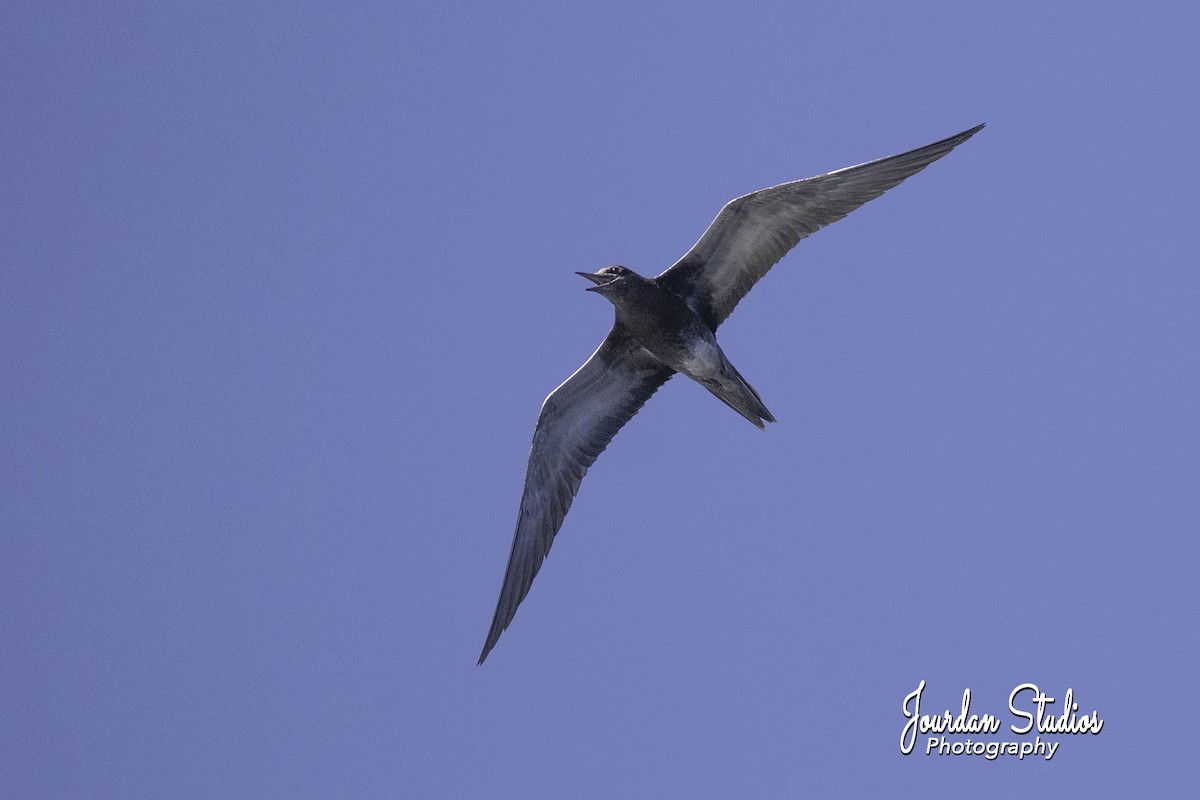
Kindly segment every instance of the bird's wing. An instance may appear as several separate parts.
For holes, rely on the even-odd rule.
[[[645,350],[619,324],[615,326],[592,356],[544,401],[534,433],[513,544],[494,617],[479,661],[481,665],[513,618],[549,550],[587,470],[620,429],[674,372]]]
[[[725,320],[748,291],[780,258],[803,238],[824,226],[833,223],[943,156],[983,128],[983,124],[948,138],[918,149],[825,174],[768,188],[734,199],[723,208],[697,243],[673,266],[657,277],[658,282],[686,299],[713,329]]]

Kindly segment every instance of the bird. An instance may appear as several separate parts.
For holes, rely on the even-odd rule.
[[[761,430],[774,419],[757,392],[732,365],[715,338],[717,329],[760,278],[803,238],[840,219],[942,157],[980,131],[982,124],[926,146],[805,179],[784,183],[735,198],[725,205],[697,242],[676,263],[652,279],[617,264],[592,273],[577,272],[593,284],[586,289],[607,298],[615,308],[614,326],[587,361],[544,400],[538,417],[529,456],[517,523],[497,605],[478,664],[482,665],[514,617],[550,549],[586,473],[619,430],[668,379],[678,372],[692,379]]]

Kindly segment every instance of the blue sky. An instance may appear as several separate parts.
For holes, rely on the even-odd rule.
[[[0,632],[0,788],[13,797],[681,797],[1166,795],[1196,782],[1197,534],[1200,529],[1200,241],[1197,237],[1197,12],[1183,4],[844,4],[253,4],[6,4],[0,24]],[[929,143],[985,120],[985,131],[905,184],[804,242],[766,277],[719,332],[723,348],[780,421],[762,434],[690,381],[673,379],[621,433],[592,470],[530,595],[484,667],[475,667],[505,567],[531,434],[541,400],[594,350],[613,314],[572,272],[617,263],[653,275],[681,256],[730,197]],[[1106,719],[1100,735],[1066,736],[1052,761],[900,754],[901,702],[924,679],[924,711],[956,710],[970,687],[973,711],[1006,716],[1009,691],[1029,681]]]

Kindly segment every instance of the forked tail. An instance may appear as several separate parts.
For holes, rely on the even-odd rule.
[[[776,422],[776,420],[763,403],[757,392],[727,360],[725,366],[725,373],[720,381],[711,381],[705,385],[716,397],[760,429],[765,429],[764,422]]]

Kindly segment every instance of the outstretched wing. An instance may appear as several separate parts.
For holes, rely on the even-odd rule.
[[[983,128],[983,124],[925,147],[817,176],[764,189],[730,201],[688,253],[655,280],[686,299],[714,331],[759,279],[800,240],[824,226],[833,223],[951,151]]]
[[[620,429],[674,372],[640,346],[618,323],[587,362],[546,398],[540,413],[532,443],[514,539],[495,614],[479,661],[481,665],[513,618],[549,550],[587,470]]]

